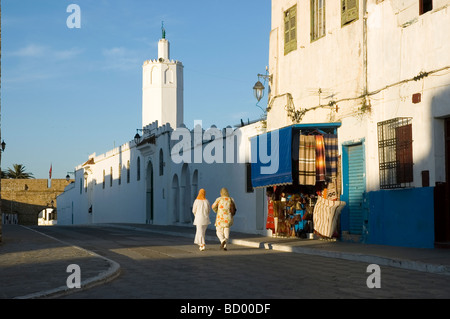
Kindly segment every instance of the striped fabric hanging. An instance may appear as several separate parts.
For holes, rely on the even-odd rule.
[[[315,140],[315,136],[300,135],[299,148],[299,185],[316,185],[316,159]]]
[[[338,148],[338,142],[337,135],[335,134],[325,134],[324,137],[325,154],[326,162],[326,175],[329,177],[336,177],[337,175]]]

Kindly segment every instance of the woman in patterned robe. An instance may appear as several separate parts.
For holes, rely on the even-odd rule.
[[[233,215],[231,209],[233,204],[235,208],[234,200],[230,197],[227,188],[222,188],[220,192],[220,197],[216,199],[212,206],[212,210],[217,214],[215,224],[216,229],[216,233],[221,243],[220,249],[227,250],[227,243],[229,240],[230,228],[233,224]]]

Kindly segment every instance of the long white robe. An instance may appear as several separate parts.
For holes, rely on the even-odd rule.
[[[203,200],[195,199],[193,206],[193,213],[195,216],[193,224],[196,225],[196,233],[194,243],[200,245],[205,245],[205,238],[206,230],[209,224],[211,224],[209,216],[210,208],[210,204],[208,200]]]

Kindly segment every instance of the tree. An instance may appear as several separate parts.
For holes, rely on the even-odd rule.
[[[9,168],[7,169],[6,176],[7,178],[16,179],[30,179],[34,178],[33,174],[31,173],[25,172],[25,166],[21,164],[13,164],[13,169]]]

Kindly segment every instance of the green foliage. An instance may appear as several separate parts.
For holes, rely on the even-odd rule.
[[[34,178],[33,174],[25,171],[25,166],[21,164],[13,164],[13,168],[8,168],[6,172],[2,172],[2,178],[19,179],[30,179]]]

